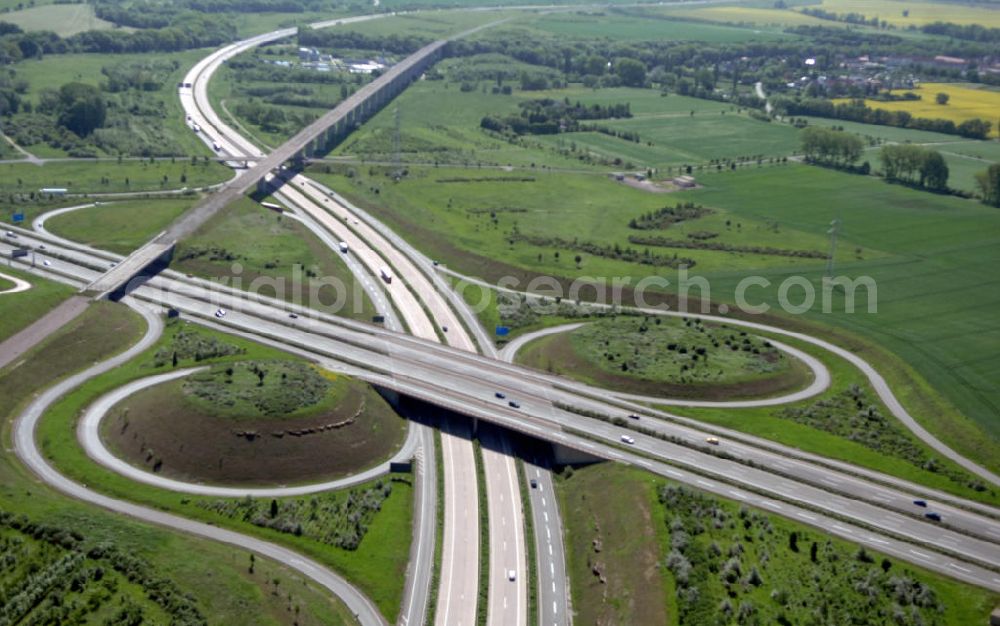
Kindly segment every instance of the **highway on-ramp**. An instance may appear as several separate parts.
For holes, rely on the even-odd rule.
[[[363,625],[380,626],[387,624],[373,603],[346,580],[315,561],[278,545],[234,532],[107,496],[66,478],[47,462],[36,445],[34,437],[36,426],[44,412],[59,399],[92,378],[118,367],[139,355],[154,344],[162,332],[162,322],[160,316],[145,306],[129,302],[131,306],[141,313],[147,322],[147,331],[140,341],[124,352],[97,364],[54,385],[33,400],[15,420],[13,438],[15,452],[25,465],[47,484],[70,496],[137,519],[167,527],[175,530],[240,547],[273,559],[299,572],[327,589],[342,600]]]

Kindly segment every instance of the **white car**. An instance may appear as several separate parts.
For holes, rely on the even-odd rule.
[[[633,437],[626,435],[621,435],[621,441],[627,444],[632,445],[636,442],[635,441]]]
[[[514,569],[511,569],[507,570],[507,577],[509,581],[515,581],[516,579],[516,572]]]
[[[226,311],[225,309],[219,308],[215,313],[215,317],[217,318],[221,318],[225,316],[227,312]]]
[[[51,262],[49,260],[45,259],[42,262],[44,267],[45,265],[46,267],[51,266]]]

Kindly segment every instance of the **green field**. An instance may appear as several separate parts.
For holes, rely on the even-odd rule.
[[[321,310],[362,320],[370,320],[375,308],[336,251],[331,250],[315,235],[299,222],[268,210],[245,198],[219,212],[193,235],[179,243],[173,263],[175,269],[213,280],[224,281],[231,286],[301,303]],[[331,286],[322,286],[325,279],[331,279]]]
[[[999,598],[994,594],[874,553],[806,526],[656,478],[634,469],[606,463],[565,471],[555,484],[565,522],[569,573],[574,611],[581,623],[780,623],[801,624],[822,610],[831,623],[889,623],[884,616],[897,605],[906,606],[906,615],[920,614],[920,623],[963,624],[984,623]],[[922,601],[900,591],[926,584]]]
[[[126,255],[142,245],[164,229],[194,203],[194,199],[150,199],[103,203],[97,206],[67,213],[46,221],[46,228],[54,234],[98,248]]]
[[[0,15],[3,21],[15,24],[25,31],[52,31],[63,38],[80,32],[115,28],[114,24],[97,18],[91,5],[90,4],[56,4],[41,6],[36,6]]]
[[[298,619],[301,625],[352,624],[353,620],[342,604],[282,565],[258,557],[255,573],[248,572],[249,554],[217,543],[185,537],[157,527],[142,524],[66,497],[45,487],[9,454],[0,456],[0,509],[26,515],[35,523],[69,528],[83,535],[85,546],[108,543],[125,552],[149,562],[157,575],[171,579],[193,598],[199,610],[213,622],[278,625],[287,623],[288,592],[292,603],[299,607]],[[20,365],[8,367],[0,373],[0,395],[6,399],[0,410],[0,427],[5,442],[9,442],[11,419],[27,399],[60,378],[123,349],[141,333],[142,320],[120,305],[95,304],[79,318],[32,352]],[[280,580],[283,596],[272,595],[274,579]]]
[[[84,194],[138,193],[180,189],[185,187],[192,189],[220,183],[231,177],[231,170],[216,162],[179,158],[175,160],[138,161],[132,160],[116,161],[78,161],[50,162],[40,166],[26,163],[0,164],[0,194],[7,196],[14,194],[25,198],[38,199],[42,188],[66,188],[70,194]]]
[[[878,314],[808,314],[811,320],[834,325],[867,337],[890,349],[930,381],[932,385],[995,439],[1000,435],[1000,423],[995,418],[1000,400],[995,383],[1000,367],[996,349],[1000,344],[1000,336],[988,320],[998,297],[988,270],[996,261],[996,236],[1000,213],[977,203],[913,191],[876,180],[799,166],[783,171],[769,169],[705,178],[706,190],[683,195],[714,206],[727,207],[745,218],[768,217],[814,233],[828,226],[831,219],[841,218],[843,234],[864,248],[877,248],[892,256],[876,260],[854,260],[849,248],[842,248],[838,259],[839,271],[853,276],[870,275],[878,282]],[[711,276],[716,293],[728,294],[739,277],[737,273],[718,273]],[[917,415],[941,434],[950,430],[934,414]],[[778,282],[789,273],[765,271],[763,275]],[[820,273],[814,270],[805,274],[815,281]],[[763,296],[774,301],[773,290]]]
[[[417,82],[396,100],[400,113],[402,159],[414,163],[433,163],[479,166],[544,166],[555,169],[610,170],[660,168],[703,164],[715,159],[788,156],[799,148],[798,130],[791,126],[755,120],[731,104],[672,94],[665,96],[654,90],[627,88],[588,89],[578,85],[545,91],[516,91],[510,96],[483,93],[494,81],[477,81],[482,87],[465,93],[458,86],[471,66],[487,76],[493,67],[507,66],[517,72],[531,67],[497,55],[480,55],[462,64],[446,61],[438,65],[446,80]],[[618,120],[595,120],[594,125],[640,134],[640,143],[593,132],[574,132],[555,135],[523,136],[508,142],[485,133],[478,125],[485,115],[506,115],[517,112],[519,103],[540,98],[567,99],[587,105],[629,103],[634,118]],[[334,150],[334,156],[386,160],[392,159],[395,107],[387,107]]]
[[[17,293],[0,295],[0,342],[28,326],[57,305],[74,294],[76,290],[69,286],[35,276],[5,264],[0,266],[1,272],[27,280],[33,285],[31,289]],[[10,284],[4,288],[14,285]]]

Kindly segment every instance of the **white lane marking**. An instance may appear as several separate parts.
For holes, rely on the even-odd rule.
[[[547,502],[545,497],[543,497],[541,498],[542,504],[543,506],[547,506]]]
[[[547,514],[547,511],[543,511],[543,515],[546,523],[550,522]]]
[[[811,521],[815,521],[817,518],[814,516],[806,514],[802,512],[797,512],[796,515],[801,518],[807,519]]]
[[[949,566],[957,570],[968,573],[971,573],[971,570],[967,568],[958,565],[954,563],[948,563],[948,567]]]
[[[697,481],[698,484],[708,487],[712,487],[714,485],[713,484],[703,480],[699,479]]]
[[[554,577],[554,563],[550,561],[550,572]]]
[[[832,527],[836,530],[849,534],[853,534],[853,531],[836,524],[832,525]]]
[[[553,555],[553,551],[551,543],[547,545],[549,546],[548,547],[549,555],[551,556]]]
[[[666,472],[667,474],[672,476],[676,478],[681,478],[684,476],[681,473],[667,468]]]
[[[928,555],[917,551],[910,548],[909,552],[913,554],[919,558],[926,560],[930,560],[931,557]]]

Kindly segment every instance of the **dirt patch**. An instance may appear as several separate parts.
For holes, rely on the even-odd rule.
[[[621,184],[646,192],[660,194],[670,193],[683,190],[690,190],[700,188],[699,184],[692,186],[683,189],[671,181],[652,181],[648,179],[639,180],[633,177],[627,176],[621,179],[615,179]]]
[[[353,380],[334,406],[314,415],[299,417],[221,417],[188,400],[183,391],[183,381],[174,381],[144,390],[112,408],[102,425],[102,437],[114,452],[132,464],[172,478],[235,485],[295,483],[343,476],[382,462],[400,447],[406,431],[406,423],[371,387]]]

